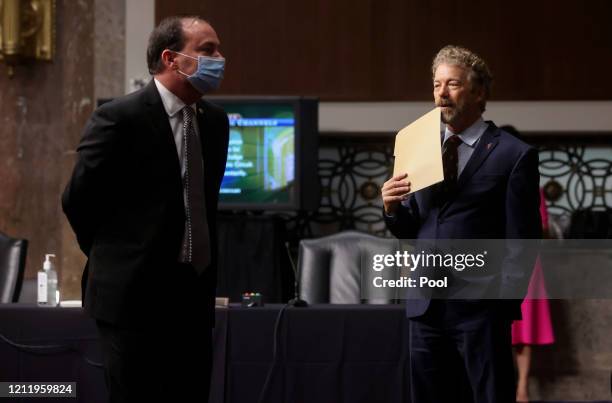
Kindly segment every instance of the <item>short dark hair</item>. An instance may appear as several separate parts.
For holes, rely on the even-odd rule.
[[[198,16],[171,16],[162,20],[152,32],[149,38],[147,52],[147,62],[149,73],[153,75],[162,71],[161,53],[166,49],[175,51],[179,51],[183,49],[185,40],[183,26],[183,21],[189,19],[200,20],[205,22],[207,21]]]

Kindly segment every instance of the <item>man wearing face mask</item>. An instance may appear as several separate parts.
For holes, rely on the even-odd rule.
[[[210,23],[197,17],[171,17],[161,22],[150,35],[146,61],[154,79],[143,89],[105,104],[97,109],[85,127],[73,173],[62,197],[63,209],[88,260],[82,279],[84,308],[97,322],[104,357],[105,373],[111,402],[162,401],[207,402],[211,362],[211,329],[214,319],[214,301],[216,278],[216,212],[219,190],[225,167],[229,134],[227,114],[221,109],[201,98],[218,87],[223,76],[225,61],[219,51],[220,42]]]

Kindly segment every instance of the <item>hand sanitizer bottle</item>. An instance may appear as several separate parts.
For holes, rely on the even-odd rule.
[[[57,298],[58,278],[54,265],[50,258],[55,258],[55,254],[46,254],[42,270],[38,272],[38,305],[57,306],[58,302]]]

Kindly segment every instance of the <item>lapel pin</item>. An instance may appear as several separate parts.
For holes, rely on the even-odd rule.
[[[486,146],[487,150],[490,150],[492,146],[492,143],[488,143]]]
[[[203,114],[203,109],[202,108],[198,108],[198,112],[201,114]]]

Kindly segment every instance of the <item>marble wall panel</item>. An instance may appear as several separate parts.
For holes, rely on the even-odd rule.
[[[62,294],[63,298],[79,298],[80,292],[74,281],[82,269],[83,258],[72,246],[66,247],[65,242],[75,245],[65,233],[66,220],[61,212],[60,196],[69,174],[66,158],[71,159],[70,153],[78,142],[81,130],[93,107],[93,25],[94,15],[93,0],[72,1],[68,0],[58,0],[56,4],[57,19],[56,32],[56,57],[52,63],[30,63],[16,67],[14,77],[8,78],[5,65],[0,65],[0,87],[2,91],[0,102],[3,123],[0,127],[0,230],[12,236],[26,238],[30,241],[26,270],[26,279],[34,278],[42,263],[45,253],[57,253]]]

